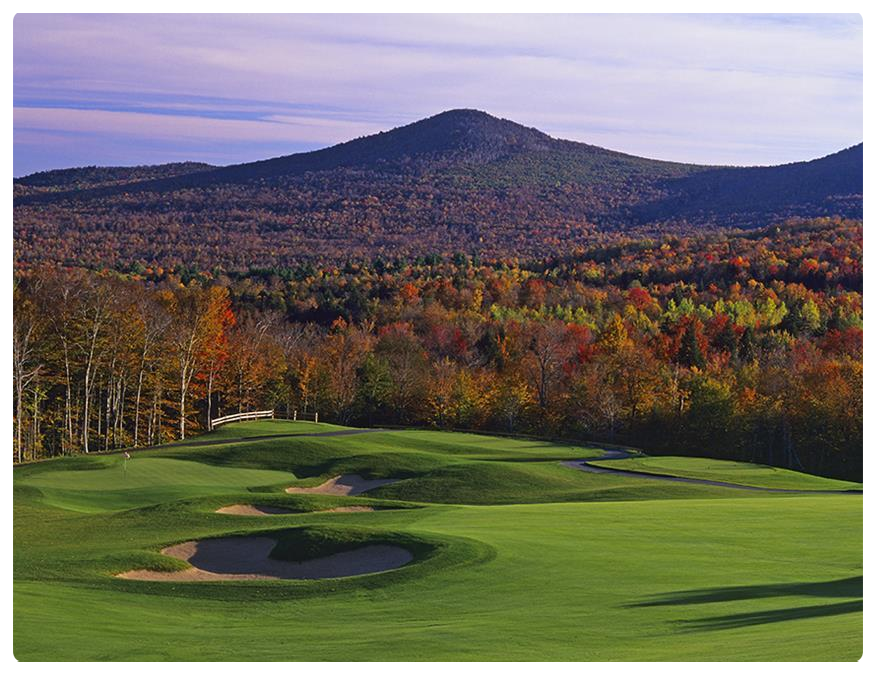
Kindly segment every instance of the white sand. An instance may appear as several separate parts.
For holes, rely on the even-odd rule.
[[[356,495],[379,487],[397,482],[397,479],[376,479],[368,480],[356,474],[348,474],[335,477],[315,487],[290,487],[284,490],[288,493],[313,493],[337,495]]]
[[[298,562],[271,559],[268,555],[277,543],[273,538],[239,536],[186,542],[163,549],[162,553],[190,563],[193,568],[181,571],[167,572],[136,570],[123,573],[118,576],[127,579],[161,581],[202,581],[304,579],[335,578],[380,572],[400,567],[412,561],[413,555],[402,547],[390,545],[371,545],[319,558]]]

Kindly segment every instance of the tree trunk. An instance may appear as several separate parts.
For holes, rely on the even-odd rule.
[[[91,365],[90,362],[86,368],[84,379],[83,402],[83,414],[82,435],[83,451],[89,454],[89,436],[90,414],[90,400],[92,383],[90,379],[90,369]]]
[[[23,393],[19,377],[19,381],[16,382],[16,445],[17,459],[18,463],[21,463],[23,458],[22,449],[22,415],[23,411],[22,398]]]
[[[139,432],[139,426],[140,408],[142,388],[142,371],[139,376],[138,381],[135,399],[134,423],[133,440],[133,445],[134,447],[138,446]]]
[[[214,374],[212,367],[209,373],[207,391],[207,430],[212,431],[212,393]]]
[[[70,369],[70,364],[69,351],[66,339],[63,341],[65,376],[65,429],[67,436],[67,450],[72,454],[75,442],[74,438],[72,400],[72,379]]]
[[[32,429],[32,437],[31,458],[36,460],[36,452],[39,445],[39,432],[38,419],[39,397],[39,387],[35,385],[34,390],[33,406]]]
[[[186,381],[187,367],[183,366],[181,374],[180,407],[180,439],[185,440],[185,431],[186,411],[185,406],[188,386]]]

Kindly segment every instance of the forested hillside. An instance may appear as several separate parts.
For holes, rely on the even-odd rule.
[[[707,167],[645,159],[576,142],[554,139],[541,132],[473,110],[454,110],[393,130],[316,151],[222,168],[189,163],[129,169],[76,169],[38,174],[15,181],[15,259],[19,268],[46,262],[93,267],[117,267],[132,264],[240,271],[253,267],[286,266],[302,261],[318,263],[463,252],[493,260],[509,257],[534,260],[596,245],[615,233],[631,230],[654,236],[730,226],[759,227],[793,216],[861,217],[862,145],[821,159],[778,167],[750,168]]]
[[[756,461],[861,481],[862,441],[862,225],[858,220],[822,219],[789,221],[764,228],[655,237],[615,234],[581,251],[531,262],[489,261],[462,253],[318,265],[309,262],[226,273],[131,262],[123,272],[29,266],[16,276],[14,333],[15,459],[162,443],[203,430],[210,416],[256,408],[319,411],[322,419],[353,424],[405,424],[534,433],[626,443],[650,450]]]
[[[78,168],[53,170],[36,173],[14,180],[15,196],[20,197],[47,192],[57,193],[136,183],[151,180],[175,177],[189,173],[213,170],[215,166],[196,162],[183,162],[167,164],[126,167],[103,167],[93,166]]]

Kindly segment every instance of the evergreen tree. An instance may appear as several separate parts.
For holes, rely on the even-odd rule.
[[[747,328],[743,333],[739,341],[738,350],[738,356],[742,362],[749,363],[753,361],[755,357],[755,346],[751,328]]]
[[[681,339],[678,355],[679,362],[688,367],[695,367],[699,369],[704,369],[706,363],[705,358],[700,345],[698,333],[698,324],[695,322],[689,324]]]

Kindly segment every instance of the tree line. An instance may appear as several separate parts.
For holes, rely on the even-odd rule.
[[[861,223],[822,222],[793,229],[697,238],[633,240],[535,266],[481,261],[462,254],[427,259],[212,275],[190,270],[99,271],[50,267],[29,268],[16,275],[14,294],[14,460],[160,444],[204,431],[215,416],[258,408],[319,412],[323,420],[362,425],[393,424],[533,433],[631,444],[652,451],[749,460],[861,480],[862,400],[861,293],[861,233]]]

